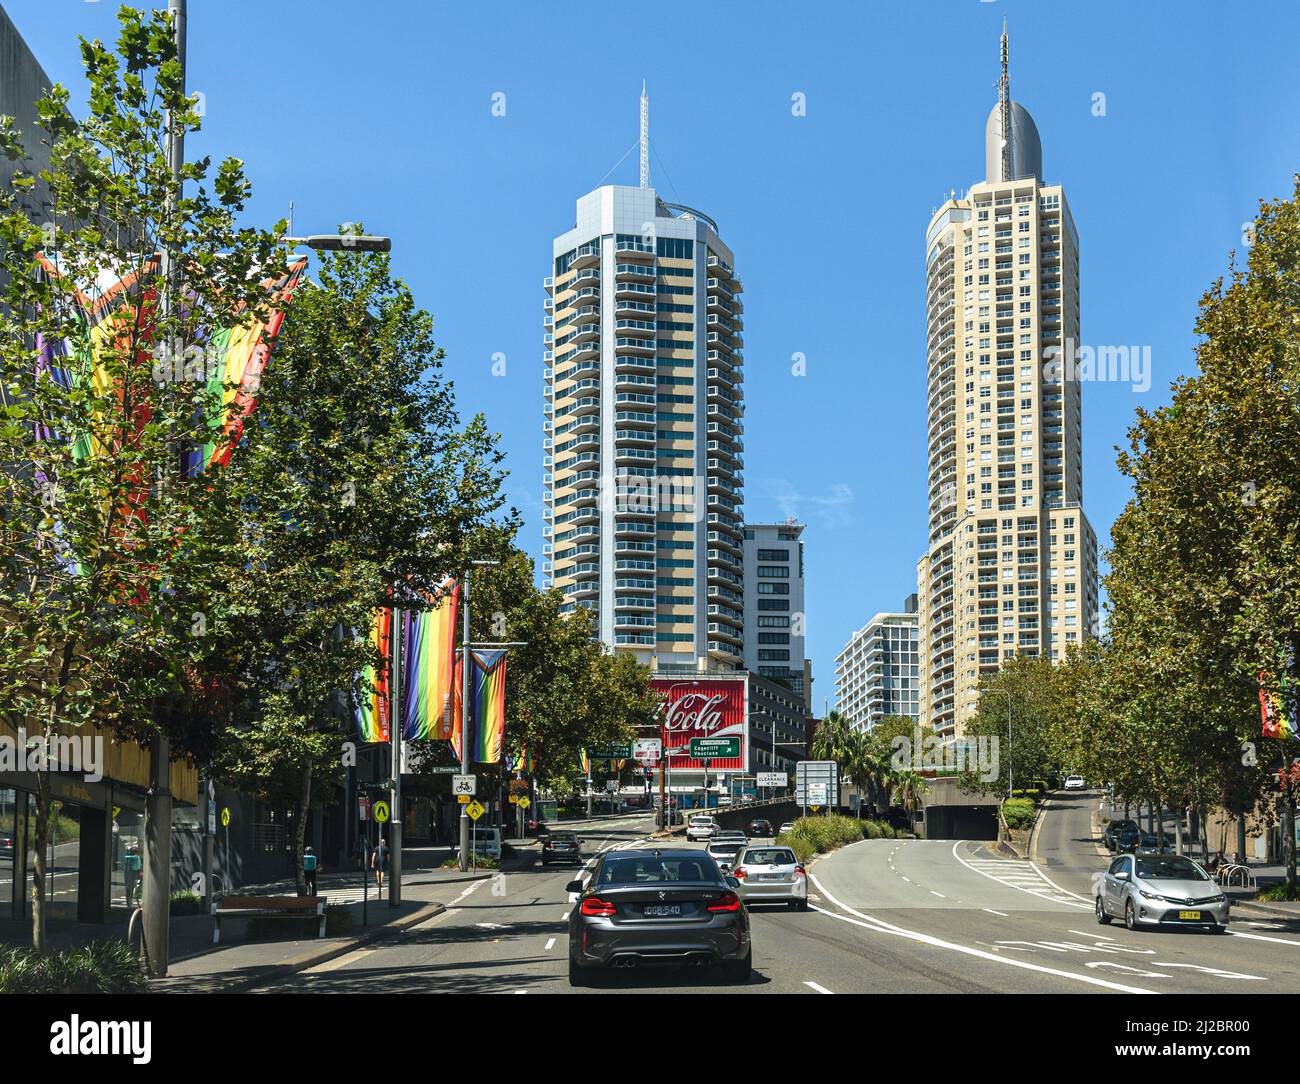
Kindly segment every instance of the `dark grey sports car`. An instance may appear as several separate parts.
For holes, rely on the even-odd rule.
[[[665,849],[616,850],[603,855],[588,882],[570,881],[567,891],[581,893],[569,916],[569,976],[571,985],[580,985],[591,969],[636,967],[643,964],[721,965],[728,980],[748,982],[752,964],[749,914],[737,894],[725,881],[715,861],[701,850]]]

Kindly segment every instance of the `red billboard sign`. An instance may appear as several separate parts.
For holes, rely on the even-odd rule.
[[[661,718],[661,731],[664,757],[670,757],[669,770],[703,769],[703,764],[689,755],[691,738],[738,737],[740,753],[738,757],[710,758],[709,772],[723,770],[744,771],[748,769],[747,723],[747,680],[707,679],[653,679],[651,685],[665,698]]]

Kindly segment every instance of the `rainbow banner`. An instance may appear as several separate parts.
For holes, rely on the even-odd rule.
[[[585,747],[580,750],[580,762],[584,776],[589,780],[592,776],[592,764],[586,748]]]
[[[1300,692],[1293,677],[1295,663],[1294,654],[1287,644],[1278,643],[1278,679],[1274,682],[1272,673],[1262,669],[1257,673],[1262,727],[1262,735],[1269,738],[1286,739],[1300,736]]]
[[[446,711],[453,688],[456,650],[455,637],[459,593],[457,581],[448,577],[428,598],[432,608],[419,612],[404,611],[402,617],[402,667],[401,694],[403,706],[402,734],[408,740],[449,739],[452,731],[450,713]]]
[[[391,647],[392,609],[384,608],[377,612],[368,638],[381,659],[379,667],[368,667],[363,671],[357,698],[356,721],[359,741],[363,743],[386,743],[391,740],[389,675],[391,668]]]
[[[506,651],[498,650],[471,651],[472,671],[468,718],[470,763],[496,764],[501,759],[504,733],[505,713]],[[457,756],[462,757],[461,689],[463,672],[459,658],[456,665],[452,699],[451,744]]]

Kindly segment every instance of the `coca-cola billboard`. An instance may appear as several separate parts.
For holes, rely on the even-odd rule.
[[[748,770],[748,755],[746,717],[747,709],[747,680],[701,679],[677,680],[660,678],[650,683],[664,698],[661,720],[661,733],[665,758],[671,754],[670,770],[703,769],[703,763],[689,755],[691,738],[736,738],[739,742],[739,757],[709,758],[709,771]]]

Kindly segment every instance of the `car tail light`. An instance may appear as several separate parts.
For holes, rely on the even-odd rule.
[[[794,870],[794,876],[806,876],[805,868],[801,865],[797,865]]]
[[[748,875],[748,871],[742,866],[735,866],[731,872],[731,876],[732,876],[742,881]]]
[[[734,912],[740,910],[740,901],[738,896],[732,891],[726,891],[713,902],[707,906],[707,911],[712,912]]]
[[[614,904],[598,897],[593,896],[582,901],[579,914],[590,917],[610,917],[616,915],[616,908]]]

